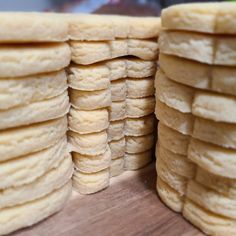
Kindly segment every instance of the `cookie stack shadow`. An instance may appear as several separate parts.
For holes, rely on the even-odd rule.
[[[65,42],[67,38],[68,25],[52,14],[40,14],[2,13],[0,23],[1,27],[0,40],[0,153],[0,235],[7,234],[20,228],[32,225],[61,210],[71,193],[71,178],[73,170],[73,165],[71,157],[67,149],[67,140],[66,136],[67,126],[67,113],[69,109],[69,99],[67,91],[67,80],[64,68],[70,63],[70,47]],[[47,25],[46,29],[40,26]]]
[[[236,197],[235,192],[236,172],[235,158],[236,154],[236,49],[235,4],[225,3],[204,4],[200,3],[174,6],[162,11],[162,23],[165,29],[161,32],[159,41],[160,53],[160,69],[157,73],[155,82],[156,90],[156,115],[159,120],[157,152],[157,190],[161,199],[173,210],[182,213],[184,217],[207,234],[214,235],[236,235],[236,218],[235,209]]]
[[[154,113],[154,81],[152,76],[155,74],[158,51],[157,37],[160,29],[160,20],[156,18],[142,18],[115,16],[83,15],[69,16],[70,26],[70,44],[72,55],[72,62],[68,70],[68,76],[70,91],[70,97],[72,105],[69,116],[69,141],[71,148],[74,162],[76,167],[73,179],[73,184],[76,190],[83,194],[89,194],[102,190],[109,185],[110,177],[119,175],[126,169],[139,169],[150,161],[153,142],[153,123],[154,117],[150,114]],[[145,141],[145,148],[142,142]]]

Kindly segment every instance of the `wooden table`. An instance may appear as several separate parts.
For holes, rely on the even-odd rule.
[[[32,227],[18,232],[13,235],[18,236],[106,236],[124,236],[131,235],[140,236],[153,235],[157,236],[161,235],[168,236],[198,236],[202,235],[199,231],[182,218],[182,216],[173,212],[164,206],[157,196],[155,188],[156,174],[154,164],[152,164],[139,171],[130,172],[126,172],[120,176],[112,179],[110,187],[105,190],[93,195],[85,196],[74,193],[67,205],[63,211]]]

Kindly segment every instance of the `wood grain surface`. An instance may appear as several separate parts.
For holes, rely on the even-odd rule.
[[[202,234],[195,228],[182,218],[182,216],[173,212],[163,205],[157,196],[155,188],[156,176],[154,164],[153,163],[140,171],[126,172],[120,176],[112,179],[110,187],[105,190],[93,195],[84,196],[74,193],[64,210],[57,214],[30,228],[19,231],[12,235],[17,236],[106,236],[125,236],[129,235],[142,236],[150,235],[161,236],[201,236]]]

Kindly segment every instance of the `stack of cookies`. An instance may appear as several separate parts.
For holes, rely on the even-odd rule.
[[[74,186],[80,193],[87,194],[96,192],[105,188],[109,185],[109,178],[123,172],[124,168],[125,142],[125,119],[127,114],[127,110],[132,114],[132,110],[126,109],[126,99],[127,95],[126,82],[127,77],[141,78],[151,76],[155,71],[155,60],[157,56],[157,44],[156,40],[160,27],[160,21],[156,18],[138,18],[115,16],[83,15],[68,16],[70,24],[70,43],[72,54],[72,63],[68,71],[69,77],[70,95],[72,106],[69,117],[69,140],[76,168],[74,176]],[[138,113],[150,106],[149,101],[151,99],[154,104],[153,97],[145,99],[139,99],[138,106],[134,112]],[[136,104],[138,103],[133,98],[128,105],[133,107],[132,101]],[[150,90],[147,96],[152,94],[154,90]],[[149,110],[146,115],[152,113]],[[136,117],[141,115],[136,114]]]
[[[157,186],[159,194],[163,201],[174,210],[183,212],[183,216],[206,233],[212,235],[236,235],[236,216],[235,212],[236,198],[235,192],[236,174],[235,158],[236,154],[236,45],[236,24],[235,20],[236,4],[230,3],[222,3],[204,4],[200,3],[174,6],[162,11],[162,22],[165,29],[161,34],[159,42],[160,50],[160,70],[157,74],[156,82],[157,96],[156,114],[160,121],[159,128],[159,141],[157,155],[157,167],[158,177]]]
[[[67,140],[66,136],[67,126],[67,113],[69,109],[69,99],[67,91],[67,80],[64,68],[69,64],[71,55],[69,46],[65,42],[67,38],[68,25],[53,14],[18,14],[0,13],[0,25],[1,29],[0,36],[0,116],[0,235],[7,234],[20,228],[32,225],[60,210],[64,205],[71,193],[71,178],[73,170],[73,163],[67,148]]]

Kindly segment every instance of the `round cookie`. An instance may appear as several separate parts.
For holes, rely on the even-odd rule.
[[[143,152],[148,150],[152,148],[154,144],[154,134],[152,133],[147,135],[141,136],[136,136],[138,137],[132,136],[127,136],[125,137],[126,143],[126,147],[125,152],[132,154]]]
[[[81,154],[88,155],[97,155],[102,154],[106,151],[107,147],[107,133],[106,131],[96,132],[98,133],[81,134],[71,131],[69,131],[68,134],[68,141],[71,147],[71,151],[77,152]]]
[[[124,101],[126,98],[126,83],[127,79],[121,79],[113,81],[112,80],[110,88],[111,90],[111,98],[112,102],[115,101]]]
[[[127,153],[126,153],[124,157],[124,166],[125,170],[129,171],[134,170],[136,170],[142,168],[148,164],[152,161],[153,154],[152,149],[144,152],[131,154]]]
[[[61,118],[41,123],[15,129],[11,129],[6,131],[0,131],[0,162],[10,160],[16,157],[22,156],[31,153],[36,152],[51,146],[64,136],[67,130],[67,120],[66,116]]]
[[[68,92],[66,91],[61,94],[62,95],[45,100],[32,103],[27,105],[19,106],[6,110],[0,110],[0,130],[5,129],[22,126],[47,121],[61,117],[67,114],[70,106]]]
[[[111,150],[111,158],[112,160],[120,157],[123,157],[125,153],[125,149],[126,145],[125,139],[123,136],[122,138],[118,140],[114,140],[110,142],[109,141],[109,145]]]
[[[95,173],[84,173],[77,170],[75,170],[73,177],[73,184],[74,190],[78,191],[81,194],[91,194],[102,190],[108,187],[109,185],[109,178],[110,180],[109,173],[109,168],[108,168],[106,169],[105,169]]]
[[[126,117],[131,118],[137,118],[141,117],[146,116],[154,112],[155,106],[155,97],[153,96],[149,97],[141,98],[134,99],[128,98],[126,100]]]
[[[124,172],[124,166],[125,160],[124,162],[124,157],[120,157],[120,158],[113,159],[111,162],[110,169],[110,177],[114,177],[120,175]]]
[[[157,177],[157,181],[156,188],[159,196],[162,201],[171,209],[176,212],[181,212],[183,207],[184,199],[185,198],[178,193],[178,192],[173,189],[159,177]]]
[[[1,190],[0,199],[0,208],[10,207],[25,203],[42,197],[50,193],[54,190],[60,188],[68,182],[72,176],[74,168],[73,167],[73,163],[69,154],[67,154],[61,162],[59,166],[52,169],[48,171],[43,175],[38,178],[33,182],[16,187],[6,188],[8,189]]]
[[[111,121],[107,130],[108,136],[108,141],[117,140],[122,139],[120,138],[124,137],[124,130],[125,124],[125,120],[120,120],[116,121]]]
[[[68,118],[69,128],[71,130],[77,132],[81,134],[93,133],[94,132],[99,132],[108,128],[109,124],[109,116],[108,109],[100,109],[88,111],[84,110],[79,110],[72,107],[70,110]]]
[[[126,78],[127,94],[127,98],[139,98],[146,97],[154,95],[154,81],[153,77],[148,77],[146,78]]]
[[[88,65],[87,66],[71,64],[67,70],[68,76],[68,83],[71,88],[84,91],[94,91],[99,90],[106,89],[110,87],[110,73],[109,69],[106,65],[107,64],[102,64]]]
[[[17,78],[0,78],[0,92],[5,95],[0,97],[0,110],[8,109],[16,106],[25,105],[39,101],[41,101],[55,97],[63,93],[67,88],[67,81],[66,74],[64,70],[59,70],[61,71],[49,73],[36,75],[32,76],[28,76]]]
[[[126,117],[126,101],[119,101],[117,102],[112,102],[110,108],[109,106],[109,111],[110,121],[124,120]]]
[[[67,152],[67,141],[65,136],[61,140],[57,141],[57,143],[50,147],[41,151],[26,155],[19,158],[14,159],[4,162],[0,162],[0,189],[6,189],[12,187],[17,187],[26,184],[28,184],[34,181],[38,178],[43,175],[51,169],[57,167],[64,158]]]
[[[109,167],[111,162],[111,151],[108,144],[106,151],[103,153],[99,155],[85,155],[75,152],[72,153],[73,159],[74,164],[78,171],[85,173],[92,173],[100,171]]]
[[[72,189],[71,181],[70,181],[62,187],[41,198],[24,204],[12,207],[1,209],[0,214],[0,234],[3,235],[8,234],[21,228],[28,227],[54,214],[62,209],[67,201],[71,195]],[[19,218],[19,214],[21,217]]]
[[[60,70],[66,67],[70,63],[71,55],[69,46],[65,43],[56,43],[52,44],[34,44],[26,45],[22,44],[18,45],[4,45],[0,46],[0,73],[2,78],[9,77],[20,77],[29,75],[36,74],[51,72]]]
[[[110,81],[113,81],[119,79],[128,77],[127,76],[127,59],[125,58],[117,58],[105,62],[105,63],[109,70],[110,74]]]
[[[83,110],[93,110],[108,107],[111,105],[111,93],[110,89],[107,89],[95,91],[83,91],[71,89],[69,95],[70,95],[70,99],[72,106],[78,109]]]
[[[128,136],[140,136],[148,134],[153,132],[156,126],[156,123],[154,115],[150,115],[148,116],[143,117],[139,118],[126,118],[125,121],[125,134]]]

